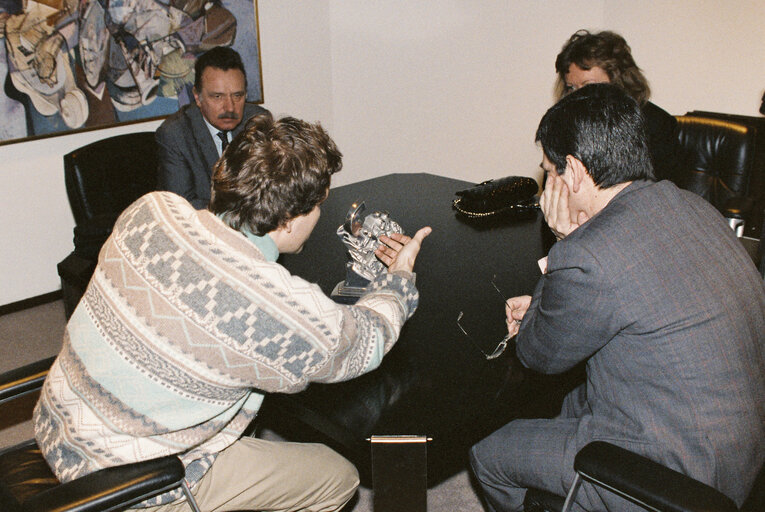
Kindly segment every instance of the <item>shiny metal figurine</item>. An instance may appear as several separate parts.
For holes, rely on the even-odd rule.
[[[385,266],[378,260],[374,253],[379,244],[379,236],[384,235],[388,236],[396,232],[403,233],[401,226],[390,218],[386,212],[374,212],[364,216],[366,204],[362,201],[352,204],[346,216],[345,222],[337,229],[337,234],[347,248],[349,260],[346,264],[346,279],[336,286],[331,295],[337,302],[348,303],[353,303],[362,295],[366,293],[369,282],[385,270]]]

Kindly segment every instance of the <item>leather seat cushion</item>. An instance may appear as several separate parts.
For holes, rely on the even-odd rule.
[[[30,497],[50,488],[57,486],[59,482],[50,469],[33,439],[0,452],[0,510],[7,511],[20,510],[20,504],[25,502]]]

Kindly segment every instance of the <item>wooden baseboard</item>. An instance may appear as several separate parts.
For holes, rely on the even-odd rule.
[[[40,295],[19,301],[0,306],[0,316],[11,313],[56,301],[62,299],[62,293],[60,289],[56,291]]]

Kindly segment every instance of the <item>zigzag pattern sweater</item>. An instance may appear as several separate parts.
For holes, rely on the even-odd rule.
[[[166,191],[146,195],[128,208],[117,221],[113,233],[100,252],[97,268],[84,296],[67,325],[63,347],[48,376],[34,414],[36,438],[49,465],[60,480],[68,481],[102,468],[179,453],[192,486],[203,476],[218,452],[235,442],[257,413],[265,392],[298,392],[311,381],[330,382],[350,379],[376,368],[396,340],[404,322],[413,314],[419,297],[411,273],[384,273],[373,282],[373,290],[352,306],[337,305],[315,285],[293,275],[277,263],[271,262],[242,234],[230,228],[208,210],[198,211],[182,198]],[[181,495],[173,491],[143,503],[147,506],[167,503]]]

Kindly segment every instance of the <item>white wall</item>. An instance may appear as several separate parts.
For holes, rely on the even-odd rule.
[[[391,172],[430,172],[474,181],[511,174],[539,177],[539,153],[532,140],[537,121],[552,101],[553,60],[566,38],[578,28],[615,29],[624,35],[653,86],[655,102],[674,114],[696,109],[756,115],[765,82],[765,45],[762,40],[765,11],[761,0],[735,0],[724,3],[712,0],[634,0],[628,3],[615,0],[408,0],[260,0],[258,4],[265,105],[278,115],[288,114],[324,124],[345,155],[345,166],[333,185],[348,183]],[[63,184],[62,155],[88,142],[118,133],[155,129],[157,121],[0,147],[0,201],[4,208],[0,229],[0,305],[56,290],[59,285],[55,265],[72,249],[72,220]]]
[[[325,1],[277,0],[258,0],[258,10],[265,105],[275,116],[290,115],[313,122],[320,121],[328,132],[333,133],[332,65],[330,47],[330,14],[329,3]]]
[[[160,122],[154,121],[113,128],[0,146],[0,203],[3,212],[0,218],[0,305],[21,300],[54,291],[61,288],[55,265],[73,250],[73,232],[74,222],[64,186],[63,155],[79,147],[108,136],[136,131],[155,130]]]
[[[617,0],[606,0],[604,23],[599,28],[610,28],[621,33],[630,44],[636,61],[644,71],[651,84],[653,101],[675,115],[691,110],[703,110],[757,116],[765,84],[765,3],[761,0],[732,0],[725,2],[714,0],[632,0],[628,2]]]
[[[541,176],[538,166],[540,154],[532,139],[539,119],[551,103],[555,75],[554,58],[569,35],[581,28],[595,30],[612,29],[622,33],[631,45],[638,64],[644,69],[655,92],[653,99],[671,113],[680,114],[693,109],[757,115],[765,82],[765,4],[760,0],[721,2],[714,0],[560,1],[368,0],[364,2],[333,0],[331,4],[334,117],[334,137],[345,154],[346,169],[336,182],[343,183],[388,172],[431,172],[475,181],[512,174]]]
[[[509,174],[534,175],[540,159],[533,141],[537,122],[551,102],[554,59],[562,44],[561,36],[592,19],[601,20],[602,3],[589,1],[480,1],[439,0],[414,2],[382,0],[359,2],[332,0],[332,46],[335,130],[334,137],[345,154],[346,169],[337,181],[352,182],[360,177],[395,172],[428,172],[476,181]]]

